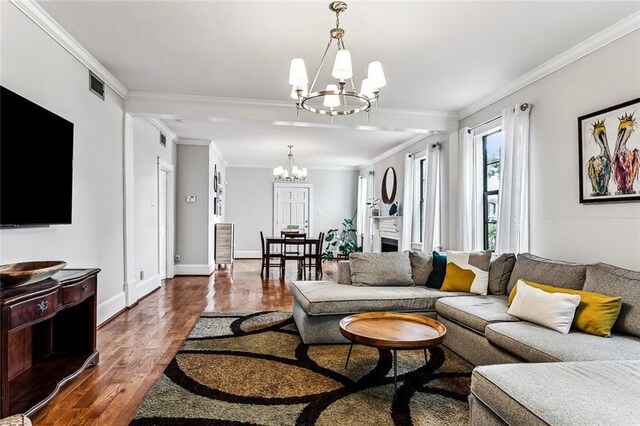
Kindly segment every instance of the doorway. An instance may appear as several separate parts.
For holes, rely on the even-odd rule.
[[[298,184],[274,183],[274,201],[273,232],[274,236],[279,236],[281,230],[286,228],[289,225],[296,225],[308,235],[311,235],[313,231],[311,218],[313,209],[312,194],[313,184]]]
[[[175,189],[174,184],[175,169],[173,165],[162,161],[158,157],[158,253],[158,272],[161,280],[168,278],[173,278],[174,274],[174,247],[173,243],[174,219],[174,193]]]

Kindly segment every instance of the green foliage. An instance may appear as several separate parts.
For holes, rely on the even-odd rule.
[[[357,237],[357,231],[353,224],[353,219],[344,219],[342,223],[342,229],[330,229],[327,233],[325,240],[328,244],[327,248],[322,255],[322,260],[333,260],[336,252],[343,256],[347,256],[352,252],[362,252],[362,247],[358,246]]]

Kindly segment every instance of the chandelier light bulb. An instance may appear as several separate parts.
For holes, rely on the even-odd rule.
[[[368,64],[368,74],[367,78],[368,78],[373,88],[378,89],[386,85],[386,81],[381,62],[375,61]]]
[[[324,101],[323,103],[325,107],[330,107],[328,108],[336,107],[340,105],[340,100],[338,95],[325,95],[324,97]],[[336,91],[338,90],[337,85],[333,84],[330,84],[326,86],[326,91]]]
[[[340,80],[347,80],[353,77],[352,67],[351,56],[349,51],[345,49],[340,49],[337,53],[335,59],[332,74],[333,77]]]
[[[289,84],[293,86],[305,86],[308,82],[306,67],[303,58],[295,58],[291,60],[289,76]]]

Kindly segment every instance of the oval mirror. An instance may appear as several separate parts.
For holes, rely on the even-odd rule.
[[[386,204],[390,204],[395,201],[397,186],[395,169],[392,167],[388,167],[384,175],[382,185],[382,201]]]

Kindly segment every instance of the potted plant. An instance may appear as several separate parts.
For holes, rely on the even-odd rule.
[[[380,200],[380,198],[378,198],[370,197],[370,201],[366,203],[369,207],[371,211],[371,216],[378,216],[380,215],[380,211],[378,207],[378,204]]]
[[[338,258],[347,258],[351,252],[362,252],[362,247],[358,245],[357,236],[357,231],[353,224],[353,219],[344,219],[342,223],[342,229],[330,229],[327,233],[325,240],[328,244],[326,251],[322,255],[322,260],[333,260],[336,252],[337,252]]]

